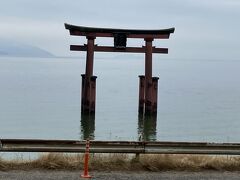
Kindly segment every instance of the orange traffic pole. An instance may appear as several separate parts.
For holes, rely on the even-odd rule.
[[[88,166],[89,156],[89,152],[90,144],[88,139],[86,142],[86,149],[84,159],[84,174],[80,176],[83,178],[90,178],[93,177],[89,175],[88,170]]]

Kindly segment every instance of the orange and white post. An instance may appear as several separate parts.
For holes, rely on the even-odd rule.
[[[84,174],[81,175],[82,178],[90,178],[93,177],[89,175],[88,168],[89,154],[90,143],[88,139],[86,142],[86,149],[84,159]]]

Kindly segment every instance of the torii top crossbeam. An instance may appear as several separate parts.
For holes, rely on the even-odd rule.
[[[147,40],[147,39],[151,40],[156,39],[169,39],[171,33],[174,33],[175,28],[166,29],[152,30],[146,30],[126,29],[122,29],[102,28],[88,27],[82,26],[78,26],[67,24],[65,24],[65,28],[69,30],[70,34],[70,35],[79,36],[86,36],[87,38],[106,37],[113,37],[114,39],[114,47],[106,46],[99,46],[95,45],[94,50],[94,51],[111,52],[127,52],[140,53],[144,53],[145,51],[144,47],[126,47],[127,45],[127,38],[141,38]],[[75,51],[87,51],[87,46],[74,45],[70,45],[70,50]],[[165,48],[157,48],[153,47],[153,53],[163,53],[167,54],[169,49]]]
[[[65,28],[69,30],[70,31],[70,35],[82,36],[86,36],[90,34],[95,34],[95,36],[100,37],[114,37],[114,34],[122,33],[127,35],[127,38],[151,38],[168,39],[170,34],[170,33],[174,33],[175,28],[164,29],[152,30],[126,29],[121,29],[105,28],[87,27],[83,26],[79,26],[67,24],[65,22]]]

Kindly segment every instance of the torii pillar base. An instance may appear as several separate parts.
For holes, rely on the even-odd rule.
[[[139,78],[139,106],[138,110],[140,114],[150,115],[155,114],[157,114],[157,109],[158,91],[158,82],[159,78],[157,77],[152,77],[152,84],[148,85],[150,89],[151,93],[151,97],[147,102],[146,99],[146,91],[145,93],[146,88],[145,77],[144,75],[140,75]]]
[[[93,114],[95,113],[96,95],[96,82],[97,76],[91,76],[90,79],[86,79],[86,78],[85,74],[82,74],[82,81],[81,104],[81,113],[84,114]]]

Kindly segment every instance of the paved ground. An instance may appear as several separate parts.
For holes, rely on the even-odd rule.
[[[240,180],[240,172],[219,172],[215,171],[195,172],[180,172],[170,171],[168,172],[91,172],[91,175],[95,176],[91,179],[106,180],[137,180],[141,179],[146,180],[203,180]],[[0,171],[0,180],[77,180],[81,179],[79,176],[80,173],[76,171],[12,171],[4,172]]]

